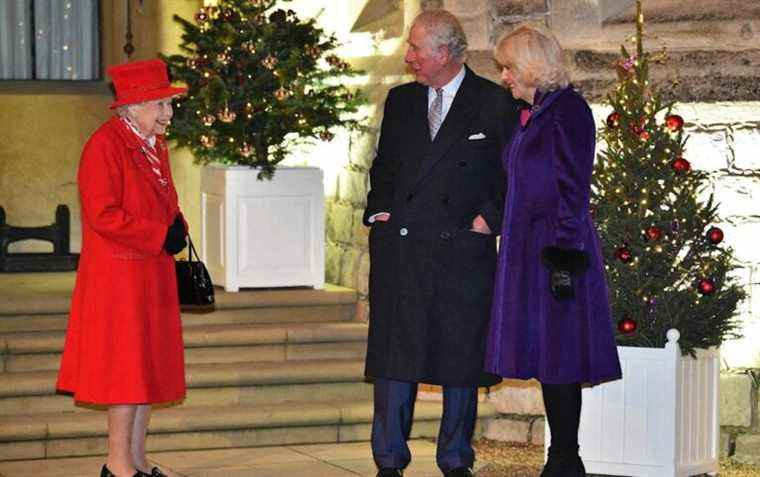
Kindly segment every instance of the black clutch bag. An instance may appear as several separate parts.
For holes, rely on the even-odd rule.
[[[200,260],[191,240],[188,234],[188,241],[189,245],[188,254],[188,260],[181,260],[175,261],[175,266],[177,282],[179,302],[183,305],[193,305],[204,306],[211,305],[215,302],[213,285],[209,274],[203,262]]]

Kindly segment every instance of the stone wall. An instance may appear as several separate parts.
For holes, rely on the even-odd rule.
[[[760,374],[756,371],[747,370],[728,373],[724,372],[721,376],[720,410],[721,434],[721,455],[730,456],[736,461],[756,465],[760,464],[760,404],[758,390],[760,386]]]

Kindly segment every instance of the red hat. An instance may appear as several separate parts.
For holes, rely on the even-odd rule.
[[[109,107],[113,109],[120,106],[168,97],[185,92],[188,88],[180,87],[172,87],[169,82],[166,64],[159,59],[139,61],[108,67],[107,72],[112,80],[115,92],[116,100]]]

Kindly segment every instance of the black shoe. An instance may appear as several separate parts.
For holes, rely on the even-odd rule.
[[[403,477],[403,470],[394,468],[381,468],[378,473],[376,477]]]
[[[101,472],[100,477],[117,477],[107,468],[108,467],[104,464],[101,470]],[[132,477],[142,477],[148,474],[141,473],[140,471],[136,471],[138,472]]]
[[[162,472],[161,471],[158,467],[153,467],[150,474],[145,473],[141,473],[141,477],[168,477],[167,475]]]
[[[471,469],[467,467],[460,467],[445,473],[443,477],[474,477]]]
[[[539,477],[586,477],[585,467],[578,453],[577,448],[573,450],[554,449],[550,447],[546,463]]]
[[[160,471],[161,470],[157,467],[153,467],[151,471],[151,473],[146,473],[138,470],[138,476],[141,477],[168,477],[167,475]]]

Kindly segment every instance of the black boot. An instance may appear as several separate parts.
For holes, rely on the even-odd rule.
[[[577,477],[586,475],[583,463],[578,454],[578,432],[580,421],[582,398],[580,385],[576,383],[566,384],[542,384],[542,390],[546,413],[546,417],[551,433],[551,444],[548,454],[548,460],[540,477]]]
[[[550,447],[546,463],[539,477],[586,477],[586,472],[582,460],[578,454],[578,450],[556,449]]]

